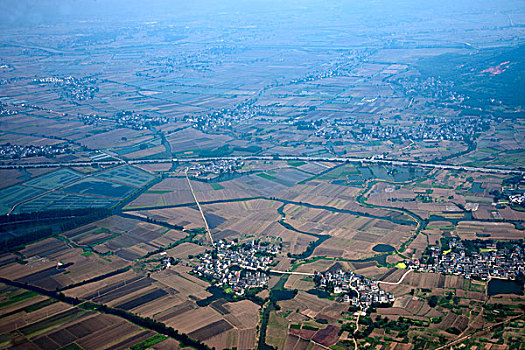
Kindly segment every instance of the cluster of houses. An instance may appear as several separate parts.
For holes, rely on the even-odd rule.
[[[86,115],[80,114],[76,117],[82,121],[84,125],[93,125],[97,126],[102,121],[116,122],[117,126],[138,130],[142,130],[147,129],[152,126],[156,126],[164,124],[168,122],[168,118],[159,116],[151,116],[147,114],[142,114],[131,111],[121,111],[110,117],[103,117],[97,114],[90,114]]]
[[[168,118],[160,116],[151,116],[147,114],[136,113],[132,111],[120,111],[115,114],[115,118],[118,125],[122,127],[125,127],[137,130],[142,130],[147,129],[152,126],[156,126],[164,124],[168,122]]]
[[[371,125],[361,129],[361,133],[355,133],[355,137],[359,140],[368,140],[372,139],[385,140],[389,140],[393,138],[398,138],[402,140],[439,140],[462,141],[472,139],[475,133],[488,129],[491,124],[491,119],[465,117],[460,119],[436,118],[425,119],[420,123],[401,127],[389,125]]]
[[[215,285],[220,287],[225,286],[229,286],[237,295],[243,295],[247,289],[251,288],[266,287],[269,279],[268,272],[271,263],[275,255],[280,251],[276,246],[269,244],[259,244],[255,242],[240,244],[223,240],[219,240],[214,251],[202,254],[199,258],[199,264],[193,269],[193,273],[204,278],[215,281]]]
[[[316,137],[328,139],[338,139],[346,136],[354,138],[359,141],[402,139],[402,141],[435,140],[463,141],[472,139],[475,133],[489,129],[493,122],[490,118],[483,118],[463,117],[459,119],[454,119],[442,117],[436,118],[427,118],[423,119],[418,123],[403,126],[393,125],[382,125],[379,123],[367,123],[359,122],[351,116],[344,120],[334,120],[328,123],[323,124],[311,122],[301,129],[308,130],[313,130]]]
[[[69,76],[64,78],[58,77],[47,77],[33,80],[33,83],[49,85],[60,89],[60,92],[63,96],[80,101],[94,98],[95,93],[99,91],[99,88],[95,85],[97,80],[91,77],[79,78]]]
[[[443,99],[456,102],[462,102],[465,98],[453,90],[454,84],[452,81],[447,81],[434,77],[429,77],[425,79],[412,76],[408,76],[396,80],[396,84],[400,85],[406,96],[422,96]]]
[[[82,114],[78,114],[77,117],[82,121],[84,125],[93,125],[97,126],[102,120],[103,118],[97,114],[90,114],[86,115]]]
[[[351,271],[344,271],[336,266],[334,266],[325,272],[316,272],[314,278],[317,288],[339,295],[339,300],[350,303],[356,306],[361,306],[362,312],[366,312],[367,308],[374,304],[383,304],[395,302],[395,296],[391,292],[386,292],[380,288],[378,282],[355,274]]]
[[[341,75],[339,71],[336,69],[330,69],[326,71],[319,71],[311,72],[300,78],[294,79],[290,81],[293,84],[298,84],[308,82],[315,81],[327,78],[335,77]],[[307,93],[303,92],[303,95]]]
[[[520,193],[522,194],[515,194],[509,195],[509,200],[512,204],[525,205],[525,193]]]
[[[13,110],[6,108],[8,106],[0,102],[0,117],[5,117],[17,114],[17,112]]]
[[[260,106],[256,106],[249,103],[245,103],[232,109],[223,109],[206,114],[200,115],[185,116],[184,121],[192,123],[193,127],[204,132],[216,130],[220,128],[231,128],[234,123],[244,120],[257,118],[263,116],[272,116],[276,114],[272,108]]]
[[[244,165],[244,161],[234,160],[218,160],[213,162],[205,163],[200,163],[197,165],[190,167],[190,171],[191,170],[194,176],[198,177],[202,175],[213,174],[217,174],[233,172],[238,169],[242,168]]]
[[[73,150],[69,148],[68,144],[38,146],[34,145],[16,145],[8,143],[0,145],[0,158],[9,159],[17,159],[40,156],[50,157],[63,154],[73,153]]]
[[[515,279],[520,275],[525,274],[525,246],[522,244],[517,244],[501,249],[497,249],[497,244],[493,242],[483,243],[474,243],[479,249],[467,249],[461,240],[453,238],[449,243],[449,249],[443,250],[438,246],[433,246],[428,249],[428,255],[423,258],[424,263],[416,259],[410,260],[408,259],[403,262],[408,266],[418,271],[460,275],[468,279],[478,279],[486,281],[493,277],[504,279]]]

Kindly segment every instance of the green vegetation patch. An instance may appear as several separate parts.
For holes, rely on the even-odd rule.
[[[395,266],[397,267],[395,268],[402,269],[406,269],[407,267],[407,265],[405,263],[401,262],[397,263]]]
[[[302,329],[314,331],[316,331],[320,329],[317,327],[312,326],[305,324],[302,327]]]
[[[303,161],[293,160],[289,160],[288,159],[287,164],[293,167],[297,167],[307,164],[307,163]]]
[[[224,187],[218,183],[210,183],[211,187],[215,190],[219,190],[224,189]]]
[[[29,291],[25,291],[25,292],[18,294],[14,295],[10,295],[8,296],[8,300],[1,302],[0,303],[0,308],[3,308],[21,301],[38,295],[36,292]]]
[[[356,168],[352,165],[344,165],[346,166],[337,167],[330,171],[319,177],[319,179],[333,180],[338,179],[344,179],[345,177],[350,175],[359,176],[359,179],[361,179],[361,175],[358,175],[359,173]]]
[[[276,177],[269,175],[266,173],[257,173],[259,174],[255,174],[258,176],[265,179],[270,180],[275,180],[276,178]]]
[[[137,344],[130,347],[131,350],[144,350],[150,348],[150,347],[159,343],[167,339],[168,337],[164,335],[157,334]]]
[[[465,55],[453,53],[445,54],[420,60],[417,65],[424,78],[429,77],[439,77],[444,80],[454,81],[454,91],[469,96],[467,104],[473,107],[485,107],[490,104],[490,99],[502,100],[504,104],[523,106],[525,102],[525,98],[522,89],[525,78],[524,70],[525,60],[525,45],[514,48],[492,48],[480,50],[474,54]],[[491,71],[498,74],[490,74]]]

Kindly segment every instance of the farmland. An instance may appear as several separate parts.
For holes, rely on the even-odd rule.
[[[318,168],[318,163],[275,162],[251,162],[235,177],[222,180],[190,179],[214,238],[245,242],[264,240],[283,247],[276,260],[277,268],[305,273],[327,270],[335,263],[365,276],[391,283],[398,281],[404,273],[399,264],[406,257],[418,258],[429,244],[438,244],[441,237],[475,238],[504,240],[523,239],[523,230],[514,222],[480,220],[476,210],[465,211],[467,203],[478,203],[506,180],[505,176],[454,172],[443,170],[426,171],[345,165]],[[30,199],[16,206],[17,211],[47,196],[68,196],[59,202],[68,203],[66,198],[94,198],[113,201],[112,207],[125,202],[125,207],[112,215],[61,233],[54,237],[27,246],[19,251],[25,266],[6,257],[0,277],[50,290],[62,290],[65,295],[155,320],[211,347],[255,347],[260,325],[259,314],[269,307],[229,294],[217,294],[208,281],[199,278],[190,272],[198,262],[197,257],[209,250],[209,242],[203,232],[203,221],[185,178],[179,176],[191,162],[165,170],[163,179],[135,167],[121,166],[82,173],[70,170],[49,173],[15,186],[27,188]],[[488,297],[486,283],[432,273],[411,273],[399,284],[381,286],[397,297],[392,307],[373,309],[369,315],[371,324],[402,319],[414,329],[408,335],[411,341],[452,339],[454,332],[477,326],[478,318],[470,319],[464,308],[469,305],[481,314],[502,296]],[[355,319],[336,295],[317,294],[312,278],[292,274],[281,284],[271,276],[269,290],[298,291],[294,297],[275,301],[281,309],[269,311],[265,337],[266,343],[279,348],[311,342],[328,346],[345,346],[352,338],[345,325]],[[153,330],[143,334],[126,328],[131,335],[125,344],[145,341],[154,335]],[[97,347],[89,338],[76,340],[71,338],[78,346]],[[64,323],[55,327],[70,327],[78,322],[63,315]],[[46,335],[40,342],[56,342],[57,336]],[[370,332],[377,340],[387,335],[374,330]],[[426,332],[423,325],[429,325],[438,335]],[[401,343],[404,333],[392,333]],[[92,184],[104,181],[109,187],[105,188]],[[427,301],[438,299],[437,306]],[[513,210],[507,206],[496,210]],[[371,330],[363,325],[363,332]]]
[[[24,1],[0,4],[0,293],[0,348],[40,349],[315,349],[437,349],[444,346],[471,349],[518,349],[524,342],[523,248],[516,243],[525,240],[524,123],[523,75],[524,59],[524,9],[522,1],[369,2],[251,1],[142,2],[131,0],[105,7],[105,1],[42,1],[27,7]],[[372,281],[366,288],[392,293],[395,298],[361,307],[366,290],[357,285],[343,291],[319,287],[319,276],[342,269]],[[482,248],[468,254],[448,242],[474,242]]]

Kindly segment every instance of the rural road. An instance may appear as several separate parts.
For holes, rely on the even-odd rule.
[[[187,172],[188,172],[188,168],[186,168],[185,173],[188,184],[196,204],[200,212],[205,225],[206,230],[210,241],[213,248],[214,246],[215,248],[215,244],[208,224],[203,211],[199,203],[195,194],[189,178]]]
[[[413,270],[409,268],[402,276],[399,280],[400,281],[395,282],[391,282],[379,281],[377,282],[380,283],[390,285],[397,285],[401,283],[408,274],[408,273],[412,271]]]
[[[300,275],[307,276],[314,276],[314,274],[312,273],[299,272],[287,271],[274,270],[270,270],[270,272],[280,274]]]
[[[518,316],[510,318],[506,320],[483,328],[473,333],[460,338],[453,341],[447,344],[434,349],[435,350],[452,349],[452,346],[459,343],[471,338],[477,334],[491,329],[510,322],[523,317],[523,314],[518,315]]]
[[[92,161],[45,163],[40,162],[19,164],[0,164],[0,169],[46,168],[47,167],[78,167],[95,165],[100,166],[127,164],[132,165],[177,162],[204,162],[222,160],[235,160],[239,161],[258,160],[286,160],[336,162],[341,163],[346,162],[380,164],[398,166],[416,166],[437,169],[460,170],[489,173],[504,174],[512,174],[525,175],[525,171],[520,169],[493,168],[489,167],[477,167],[443,164],[421,162],[397,160],[374,159],[374,157],[362,158],[329,157],[282,156],[275,155],[273,156],[247,156],[225,157],[208,157],[186,158],[170,158],[150,160],[134,160]]]

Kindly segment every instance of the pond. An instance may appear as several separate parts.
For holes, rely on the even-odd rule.
[[[488,296],[500,294],[513,294],[522,295],[524,287],[523,283],[518,281],[512,280],[508,280],[492,278],[488,284],[488,288],[487,292]]]
[[[377,252],[382,253],[395,251],[395,248],[389,245],[383,244],[378,244],[371,249],[375,252]]]
[[[199,300],[197,301],[197,305],[201,307],[202,307],[206,306],[210,304],[214,301],[222,298],[227,300],[229,301],[233,301],[233,295],[225,292],[222,288],[219,288],[215,286],[211,286],[207,288],[208,293],[209,292],[213,294],[212,295],[205,299]]]
[[[330,293],[327,292],[323,290],[315,289],[311,289],[306,292],[313,295],[315,295],[320,298],[324,298],[327,299],[330,297]]]
[[[296,296],[297,292],[298,291],[290,290],[271,290],[271,298],[274,302],[288,300],[292,299]]]

